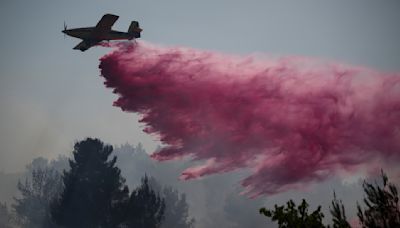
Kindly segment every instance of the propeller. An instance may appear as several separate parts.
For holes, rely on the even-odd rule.
[[[67,30],[67,26],[64,20],[64,31],[63,29],[64,35],[64,40],[65,38],[65,31]]]

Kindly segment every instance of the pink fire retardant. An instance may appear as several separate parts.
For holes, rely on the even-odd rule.
[[[241,57],[181,47],[162,47],[143,42],[117,44],[117,49],[101,58],[100,68],[107,87],[111,88],[120,97],[113,103],[124,111],[140,113],[142,117],[141,122],[145,124],[145,132],[158,136],[165,147],[151,156],[160,161],[189,156],[195,160],[205,161],[202,166],[187,168],[180,177],[185,180],[212,174],[232,171],[241,168],[250,168],[251,174],[242,181],[246,193],[253,197],[272,194],[300,187],[309,183],[321,181],[341,170],[351,170],[377,159],[384,161],[400,161],[400,74],[382,73],[367,69],[345,66],[303,58],[266,59],[260,56]]]

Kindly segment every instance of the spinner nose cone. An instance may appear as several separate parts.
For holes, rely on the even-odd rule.
[[[60,32],[64,33],[64,39],[67,34],[69,36],[70,35],[68,30],[65,29]]]
[[[66,30],[62,30],[62,34],[63,32],[65,37],[65,35],[71,36],[75,36],[74,35],[73,31],[65,29]]]

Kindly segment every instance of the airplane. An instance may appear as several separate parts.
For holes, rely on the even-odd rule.
[[[64,22],[64,30],[62,30],[63,33],[76,38],[82,39],[82,41],[72,49],[78,50],[85,51],[90,48],[103,41],[118,40],[131,40],[136,38],[140,38],[142,29],[139,27],[139,23],[136,21],[132,21],[127,32],[123,32],[111,30],[111,28],[120,16],[109,14],[105,14],[100,20],[95,27],[78,28],[74,29],[68,29]]]

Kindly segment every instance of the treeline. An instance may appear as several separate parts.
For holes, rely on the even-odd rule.
[[[179,228],[194,227],[195,221],[190,217],[185,195],[167,185],[172,182],[171,175],[158,175],[159,180],[164,181],[164,186],[153,177],[144,175],[144,170],[149,170],[147,162],[148,156],[139,144],[133,151],[131,146],[124,146],[115,149],[97,139],[88,138],[75,144],[71,159],[61,157],[50,162],[42,158],[38,158],[28,165],[26,178],[21,178],[17,188],[19,193],[11,204],[0,203],[0,228],[19,227],[132,227],[146,227]],[[359,224],[362,227],[400,227],[400,220],[397,188],[388,179],[382,171],[382,183],[372,183],[364,182],[364,201],[358,205],[358,218],[347,219],[343,203],[334,196],[329,208],[333,219],[330,225],[336,228]],[[244,201],[238,200],[237,195],[232,193],[225,199],[224,212],[228,215],[232,225],[220,225],[220,227],[255,227],[259,225],[257,217],[267,226],[271,220],[281,227],[292,227],[296,228],[311,227],[330,227],[323,224],[324,215],[319,206],[315,211],[310,211],[309,204],[304,200],[298,205],[292,200],[281,206],[275,205],[273,209],[261,208],[259,212],[271,219],[265,220],[255,212],[262,206],[259,201]],[[207,196],[214,196],[209,201],[213,207],[223,195],[218,184],[228,178],[221,179],[207,179],[210,192]],[[163,164],[155,166],[158,173],[169,173],[168,169],[161,169]],[[120,167],[125,167],[125,175],[128,181],[124,180],[124,171],[121,175]],[[211,223],[204,227],[217,227]],[[217,214],[212,219],[218,218],[221,214]]]
[[[105,227],[109,228],[116,227],[120,228],[137,227],[178,227],[185,228],[194,226],[194,219],[189,217],[188,206],[184,195],[170,187],[162,187],[154,178],[145,176],[142,178],[139,186],[130,190],[121,174],[121,170],[117,166],[117,157],[112,155],[113,147],[105,144],[99,140],[88,138],[75,144],[72,156],[67,165],[65,159],[57,163],[47,164],[47,160],[41,159],[35,160],[28,168],[30,177],[18,183],[19,196],[15,198],[10,208],[2,202],[0,206],[0,227],[4,228],[13,227],[55,227],[72,227],[76,228],[85,227]]]
[[[365,228],[400,228],[400,215],[399,198],[397,188],[394,184],[389,182],[387,175],[381,170],[382,184],[363,182],[364,197],[363,202],[366,205],[363,207],[357,202],[357,213],[358,221],[353,221],[355,226]],[[273,209],[260,208],[259,212],[269,218],[273,221],[278,223],[279,228],[329,228],[331,225],[324,225],[323,222],[324,215],[321,211],[321,206],[309,214],[309,205],[304,198],[300,205],[296,206],[293,200],[289,200],[286,204],[281,206],[275,205]],[[347,218],[344,206],[341,200],[337,200],[335,192],[332,202],[331,200],[330,212],[332,216],[332,220],[333,228],[350,228],[351,225]]]

